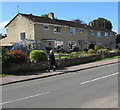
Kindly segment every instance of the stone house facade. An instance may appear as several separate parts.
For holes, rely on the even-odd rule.
[[[75,46],[76,47],[77,47],[81,50],[89,49],[90,45],[98,44],[99,45],[105,48],[114,49],[116,44],[116,39],[115,35],[116,33],[112,31],[104,29],[96,28],[83,24],[76,23],[71,21],[61,20],[55,19],[53,13],[50,13],[48,17],[50,17],[51,18],[37,16],[30,14],[23,14],[19,13],[5,26],[6,30],[7,37],[3,39],[2,40],[2,46],[11,46],[20,41],[25,39],[29,39],[36,40],[43,44],[45,47],[58,48],[58,47],[61,48],[65,49],[67,51],[73,50]]]

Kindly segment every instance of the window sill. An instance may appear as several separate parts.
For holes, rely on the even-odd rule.
[[[62,34],[59,32],[52,32],[55,34]]]

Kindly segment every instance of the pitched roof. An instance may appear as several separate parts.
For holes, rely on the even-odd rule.
[[[29,14],[20,14],[27,18],[33,21],[34,22],[46,23],[60,25],[68,26],[75,27],[81,27],[81,28],[85,26],[82,24],[76,23],[71,21],[61,20],[56,19],[52,19],[45,17],[35,16],[31,14],[27,15]]]
[[[59,25],[67,26],[74,27],[83,28],[92,30],[101,31],[110,32],[114,32],[107,29],[103,28],[98,28],[86,25],[87,24],[82,24],[70,21],[65,20],[53,19],[49,19],[51,18],[37,16],[30,14],[24,14],[20,13],[16,15],[5,27],[7,27],[19,14],[34,22],[45,23]]]

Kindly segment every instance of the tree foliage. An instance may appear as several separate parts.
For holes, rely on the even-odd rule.
[[[71,21],[74,22],[81,24],[85,24],[84,21],[83,21],[79,19],[76,19]]]
[[[119,49],[120,49],[120,34],[117,34],[116,37],[116,45],[117,43],[116,48]]]
[[[95,27],[106,28],[104,29],[112,30],[112,23],[106,19],[104,18],[97,18],[99,19],[94,20],[89,23],[90,26]]]
[[[45,17],[48,18],[48,14],[45,14],[41,15],[41,17]]]
[[[116,44],[119,44],[120,42],[120,34],[117,34],[116,37]]]

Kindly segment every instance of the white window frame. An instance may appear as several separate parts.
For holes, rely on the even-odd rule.
[[[26,39],[26,33],[25,32],[22,32],[20,33],[20,40],[25,40]],[[23,36],[24,33],[24,36]],[[23,37],[25,37],[23,38]]]
[[[106,37],[108,37],[108,33],[106,31],[105,36]]]
[[[44,30],[49,30],[49,25],[44,24],[43,27]],[[48,26],[48,29],[45,28],[45,26]]]
[[[61,26],[58,26],[58,25],[54,25],[54,30],[53,31],[54,31],[54,33],[58,33],[61,34]],[[55,27],[57,27],[55,31]],[[59,28],[59,29],[58,29]],[[59,31],[58,31],[59,30]]]
[[[110,33],[109,36],[112,37],[113,35],[113,33]]]
[[[84,32],[84,29],[83,28],[79,28],[79,32],[82,33]]]
[[[91,35],[93,35],[94,37],[95,33],[94,30],[93,32],[92,30]]]
[[[55,41],[55,47],[56,49],[59,45],[61,48],[64,48],[64,41]]]
[[[76,35],[76,28],[72,27],[70,27],[70,31],[71,35]],[[72,31],[71,32],[71,30],[72,30]]]
[[[97,37],[101,37],[101,32],[97,32]]]
[[[76,42],[77,41],[69,41],[68,44],[69,50],[73,50],[76,45],[77,45]],[[72,49],[70,45],[73,44]]]

